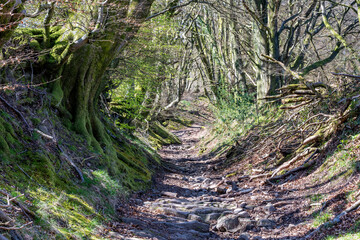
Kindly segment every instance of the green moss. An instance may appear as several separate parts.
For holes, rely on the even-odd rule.
[[[332,214],[329,212],[323,212],[321,213],[320,213],[316,215],[315,216],[313,223],[313,227],[317,227],[327,222],[332,219]]]
[[[61,36],[65,33],[65,29],[64,29],[60,26],[53,26],[55,27],[51,27],[50,32],[50,40],[52,44],[57,44],[59,39],[60,39]]]
[[[13,135],[8,132],[6,134],[6,142],[11,145],[14,144],[15,144],[16,140],[14,139]]]
[[[51,64],[53,63],[57,64],[61,63],[61,61],[66,55],[67,51],[66,51],[69,45],[70,44],[66,41],[60,41],[62,42],[57,42],[52,48],[50,52],[49,57],[47,62]]]
[[[30,191],[31,196],[37,200],[35,203],[38,207],[37,213],[41,216],[48,228],[54,229],[61,234],[57,237],[69,239],[100,239],[100,236],[96,237],[95,232],[97,227],[102,224],[104,218],[95,211],[93,207],[77,196],[72,194],[68,194],[63,192],[59,193],[47,191],[38,188],[36,191]]]
[[[60,183],[55,171],[54,165],[51,160],[49,156],[47,156],[43,153],[39,152],[27,152],[24,157],[24,161],[26,162],[26,168],[33,177],[39,181],[40,181],[47,185],[53,186]]]
[[[41,122],[42,121],[38,118],[32,117],[34,118],[30,118],[30,119],[32,122],[34,126],[38,126]]]
[[[153,140],[154,144],[157,145],[163,145],[176,144],[180,144],[181,142],[179,138],[170,132],[158,122],[157,122],[150,124],[149,135],[152,137],[149,139]]]
[[[52,102],[51,100],[52,105],[57,106],[59,106],[61,103],[64,96],[64,93],[61,87],[61,85],[60,80],[54,83],[52,89]]]
[[[33,49],[34,50],[39,51],[43,50],[42,49],[40,44],[37,40],[34,39],[30,40],[29,47]]]
[[[10,150],[7,142],[3,137],[3,136],[0,135],[0,152],[7,153],[9,153]]]

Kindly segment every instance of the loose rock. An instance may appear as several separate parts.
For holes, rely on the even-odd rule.
[[[240,235],[237,239],[238,240],[250,240],[250,239],[249,235],[245,234]]]
[[[248,230],[248,229],[252,228],[253,225],[251,220],[247,219],[242,219],[237,216],[237,215],[231,214],[233,215],[229,215],[219,218],[216,227],[217,229],[222,232],[235,232]]]
[[[238,217],[243,218],[250,218],[250,214],[248,212],[244,211],[237,213]]]
[[[270,203],[268,204],[263,208],[268,212],[271,213],[271,212],[275,212],[276,210],[276,209],[273,204]]]
[[[276,224],[273,220],[267,219],[260,219],[257,224],[260,227],[273,228],[277,225]]]
[[[207,214],[205,217],[205,220],[204,221],[208,223],[212,221],[216,220],[222,215],[219,213],[209,213],[211,214]]]
[[[189,214],[187,218],[187,219],[192,220],[198,221],[202,221],[202,218],[199,216],[195,214]]]

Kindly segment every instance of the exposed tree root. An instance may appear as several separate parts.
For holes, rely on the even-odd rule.
[[[223,194],[218,197],[222,198],[230,198],[243,195],[244,194],[251,192],[255,189],[254,188],[250,188],[248,189],[244,189],[238,192],[233,193],[229,194]]]
[[[282,170],[287,168],[288,167],[293,163],[297,161],[303,157],[309,154],[310,150],[309,148],[302,153],[295,156],[294,158],[289,161],[285,163],[275,170],[271,176],[272,179],[276,174]],[[317,152],[317,148],[311,155],[308,159],[312,158],[316,153]],[[306,162],[309,160],[304,161]]]
[[[267,178],[267,182],[271,183],[270,182],[282,179],[294,173],[299,171],[304,170],[314,165],[315,164],[317,159],[311,160],[313,161],[308,162],[316,153],[315,151],[304,163],[304,164],[285,173],[281,175],[275,176],[268,179]]]
[[[352,211],[357,209],[360,205],[360,200],[359,200],[356,202],[351,206],[339,214],[333,219],[332,220],[325,223],[321,225],[317,228],[311,232],[303,238],[300,240],[304,240],[309,239],[316,234],[316,233],[320,231],[322,227],[324,227],[331,226],[340,222],[342,217],[346,215]]]
[[[4,227],[0,226],[0,229],[3,230],[10,230],[8,231],[13,230],[18,230],[22,229],[27,226],[31,225],[33,222],[29,222],[27,223],[26,223],[18,227],[12,226],[14,227]]]

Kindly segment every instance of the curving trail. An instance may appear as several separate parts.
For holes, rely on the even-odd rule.
[[[127,229],[124,234],[129,237],[121,235],[121,239],[148,239],[171,240],[224,239],[237,239],[241,240],[254,239],[262,239],[247,234],[251,229],[256,236],[257,227],[271,229],[275,227],[275,221],[265,218],[256,219],[252,213],[255,207],[242,199],[248,199],[255,187],[240,186],[236,181],[226,181],[219,175],[214,174],[213,167],[223,160],[206,154],[198,156],[199,149],[197,145],[208,132],[207,127],[201,124],[196,124],[185,129],[173,132],[181,139],[182,144],[166,146],[159,153],[163,159],[165,172],[155,180],[156,184],[151,191],[143,196],[132,196],[137,198],[131,211],[130,217],[122,217],[122,223],[118,227]],[[266,210],[270,213],[274,210],[272,205],[267,205]],[[129,210],[122,213],[126,215]]]
[[[166,171],[162,176],[157,179],[154,188],[144,201],[137,199],[138,204],[136,211],[138,215],[130,218],[122,218],[123,222],[135,227],[129,231],[135,236],[122,239],[164,239],[183,240],[187,239],[191,240],[202,239],[219,239],[223,238],[211,230],[212,226],[220,216],[231,214],[238,207],[234,199],[228,199],[219,197],[214,186],[222,179],[217,176],[207,176],[208,170],[218,161],[212,158],[208,155],[197,156],[199,151],[197,145],[202,137],[208,133],[206,126],[196,124],[185,129],[173,132],[182,140],[182,144],[166,146],[159,153],[163,159]]]
[[[113,224],[116,232],[112,232],[111,239],[148,239],[171,240],[224,239],[250,240],[271,239],[281,240],[290,239],[302,239],[311,228],[310,217],[306,211],[307,206],[311,203],[307,200],[313,190],[306,187],[302,190],[294,188],[299,186],[290,185],[268,186],[255,181],[244,181],[242,177],[225,177],[224,173],[214,170],[216,166],[221,165],[224,159],[207,154],[199,155],[199,148],[198,143],[210,132],[205,124],[198,123],[190,127],[174,132],[181,140],[183,144],[166,146],[159,153],[163,159],[164,171],[156,177],[153,189],[145,193],[134,194],[131,198],[132,205],[118,208],[122,217],[121,222]]]

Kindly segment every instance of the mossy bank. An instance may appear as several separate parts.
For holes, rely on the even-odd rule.
[[[106,239],[109,232],[106,225],[121,215],[116,210],[119,205],[125,201],[131,192],[144,190],[151,186],[153,174],[160,165],[160,159],[153,149],[143,143],[129,132],[121,132],[103,119],[104,126],[114,150],[112,154],[105,154],[105,150],[100,151],[88,144],[84,136],[74,132],[71,127],[66,127],[62,118],[57,117],[57,109],[46,104],[38,106],[40,100],[35,97],[31,104],[18,104],[13,94],[4,94],[0,106],[0,188],[3,193],[0,197],[0,205],[7,204],[7,197],[16,198],[17,202],[34,214],[31,216],[18,207],[0,209],[8,216],[15,220],[13,226],[18,227],[24,224],[30,224],[16,232],[24,238],[43,239]],[[9,230],[0,230],[0,234],[9,238],[13,237]],[[20,100],[28,97],[30,90],[26,90],[19,95]]]

